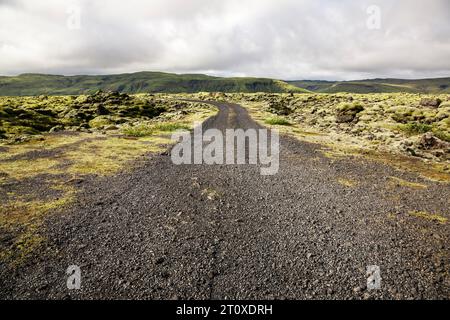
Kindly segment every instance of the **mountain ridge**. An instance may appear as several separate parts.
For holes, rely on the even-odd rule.
[[[62,75],[31,73],[24,73],[17,76],[0,76],[0,96],[66,95],[90,94],[98,90],[117,91],[127,93],[184,93],[207,92],[236,92],[251,93],[258,92],[281,93],[336,93],[340,92],[359,93],[384,93],[397,92],[420,93],[450,93],[450,78],[436,78],[407,80],[401,79],[385,78],[345,81],[309,80],[289,80],[285,81],[276,79],[251,77],[221,77],[202,74],[179,74],[149,71],[104,75]]]
[[[450,93],[450,77],[444,77],[440,78],[412,79],[383,78],[369,79],[360,80],[340,81],[314,80],[299,80],[285,81],[290,84],[311,91],[321,93],[336,93],[340,92],[357,93],[390,93],[397,92],[420,93],[428,93],[433,94]]]

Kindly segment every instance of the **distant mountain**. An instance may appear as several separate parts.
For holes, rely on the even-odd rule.
[[[322,93],[336,93],[340,92],[359,93],[383,93],[398,92],[421,93],[439,94],[440,93],[450,93],[450,78],[437,78],[433,79],[408,80],[396,79],[380,79],[353,81],[313,81],[309,80],[291,81],[286,82],[290,84],[310,91]]]
[[[128,74],[108,75],[99,75],[89,76],[85,75],[75,76],[46,75],[42,74],[26,74],[10,77],[0,77],[0,96],[32,95],[74,95],[95,92],[99,90],[124,92],[129,93],[181,93],[206,92],[304,92],[307,91],[282,81],[263,78],[225,78],[196,74],[185,74],[181,75],[157,72],[141,72]]]
[[[140,72],[127,74],[107,75],[86,75],[70,76],[35,74],[24,74],[17,76],[0,76],[0,96],[41,95],[73,95],[94,93],[99,90],[110,91],[116,91],[128,93],[184,93],[207,92],[241,92],[246,93],[259,92],[282,93],[290,92],[299,93],[313,92],[326,93],[348,92],[353,93],[380,93],[399,92],[422,93],[450,93],[450,78],[425,79],[419,80],[381,79],[354,81],[314,81],[310,80],[292,81],[286,81],[264,78],[241,77],[231,78],[216,77],[199,74],[176,74],[157,72]]]

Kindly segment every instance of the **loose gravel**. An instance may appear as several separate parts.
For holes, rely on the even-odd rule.
[[[280,172],[273,176],[261,176],[258,165],[173,165],[169,154],[153,155],[134,171],[88,182],[71,208],[53,215],[47,220],[43,231],[48,242],[19,267],[0,265],[0,299],[6,299],[450,299],[449,260],[449,225],[409,215],[410,211],[424,211],[449,216],[450,189],[448,184],[435,183],[381,164],[358,158],[331,159],[322,155],[321,146],[281,137]],[[259,128],[243,108],[235,104],[215,103],[221,112],[204,124],[204,128]],[[380,290],[367,290],[366,267],[374,264],[380,267],[382,281]],[[79,265],[82,275],[81,290],[68,290],[66,270],[70,265]],[[427,189],[414,189],[390,184],[391,176],[427,184]],[[346,186],[338,182],[339,177],[358,182],[354,186]]]

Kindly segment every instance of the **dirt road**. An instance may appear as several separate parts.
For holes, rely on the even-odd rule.
[[[173,165],[169,155],[154,155],[134,171],[103,179],[86,186],[71,209],[54,215],[47,221],[45,234],[49,243],[22,266],[13,270],[4,265],[0,267],[0,298],[14,298],[183,299],[187,298],[204,299],[308,299],[431,298],[450,299],[449,258],[449,224],[411,215],[410,212],[427,212],[449,217],[450,185],[431,182],[378,163],[352,158],[337,160],[324,157],[319,146],[281,137],[280,172],[273,176],[261,176],[258,165]],[[232,104],[216,103],[221,112],[204,124],[205,128],[259,128],[242,107]],[[66,270],[69,265],[79,265],[82,275],[82,290],[68,290]],[[370,265],[379,265],[382,279],[380,289],[368,291],[366,269]],[[401,185],[393,185],[391,176],[425,184],[427,189],[416,189]]]

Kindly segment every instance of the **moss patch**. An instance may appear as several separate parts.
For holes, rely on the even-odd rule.
[[[7,247],[1,247],[0,261],[7,261],[13,264],[19,264],[35,249],[46,240],[40,233],[40,229],[44,218],[50,211],[60,208],[69,204],[73,201],[75,193],[74,189],[66,187],[64,197],[50,201],[24,201],[19,199],[3,204],[0,208],[0,227],[2,230],[15,235],[14,242]]]
[[[428,132],[432,130],[432,126],[430,125],[421,123],[413,122],[414,123],[410,123],[398,126],[399,129],[405,132],[409,135],[415,135],[422,134]]]
[[[162,133],[171,132],[179,130],[189,130],[190,126],[188,124],[173,122],[169,122],[167,123],[145,124],[141,124],[134,126],[128,126],[123,128],[122,132],[129,136],[140,137],[144,137],[153,135],[156,133]]]
[[[72,163],[64,172],[74,175],[84,175],[88,174],[103,175],[109,175],[114,173],[121,169],[128,162],[139,156],[149,152],[159,152],[164,149],[158,144],[152,144],[150,140],[140,141],[142,140],[133,140],[117,137],[110,137],[102,141],[93,141],[82,144],[77,149],[65,153],[64,158]]]
[[[337,181],[342,185],[346,187],[354,187],[358,185],[358,182],[356,180],[345,178],[338,178]]]
[[[446,224],[448,220],[448,219],[438,214],[433,214],[423,211],[410,211],[409,214],[410,215],[414,217],[420,218],[428,220],[437,222],[441,224]]]
[[[100,128],[91,132],[73,132],[67,131],[42,134],[12,145],[10,140],[5,140],[0,145],[0,188],[5,188],[5,193],[0,189],[0,231],[8,235],[8,241],[0,243],[0,261],[16,264],[21,262],[37,247],[46,242],[41,230],[44,219],[52,213],[56,213],[75,199],[80,185],[75,181],[84,181],[87,177],[112,175],[121,170],[131,169],[136,160],[149,153],[164,151],[171,143],[170,132],[181,129],[186,130],[192,129],[195,121],[203,121],[217,112],[215,108],[201,104],[180,102],[176,100],[167,101],[145,95],[135,97],[114,94],[83,96],[76,99],[69,97],[52,97],[49,101],[73,104],[69,111],[70,117],[80,117],[77,106],[88,105],[87,109],[96,108],[96,113],[108,113],[115,112],[116,116],[106,115],[82,117],[90,126]],[[124,134],[117,130],[102,132],[101,128],[109,124],[116,124],[120,117],[119,126],[136,127],[145,124],[146,128],[150,128],[146,134]],[[149,101],[165,101],[168,105],[166,112],[155,117],[148,114],[158,106],[148,107]],[[30,102],[38,98],[13,98],[9,99],[1,98],[0,103],[11,103],[9,114],[14,112],[15,102]],[[123,102],[127,107],[114,109],[117,102]],[[62,112],[65,108],[56,104],[55,113]],[[7,190],[21,190],[19,194]],[[49,111],[43,107],[43,113]]]
[[[209,200],[215,200],[219,198],[220,198],[220,193],[216,190],[212,188],[209,187],[202,190],[201,194],[207,198]]]
[[[420,125],[404,123],[400,125],[389,117],[393,111],[389,107],[394,110],[407,109],[412,112],[419,107],[413,107],[409,109],[403,105],[419,105],[420,95],[402,94],[373,94],[355,95],[343,94],[327,95],[319,94],[311,95],[307,94],[290,96],[282,95],[254,94],[241,97],[233,101],[240,104],[248,109],[253,119],[261,124],[278,129],[280,133],[292,136],[300,140],[323,145],[322,154],[326,157],[332,159],[340,159],[348,157],[357,157],[377,161],[402,170],[416,173],[430,180],[444,182],[450,182],[450,174],[448,161],[438,161],[434,158],[425,162],[421,157],[414,157],[406,151],[409,146],[414,147],[414,141],[407,132],[427,131],[431,127],[434,135],[442,140],[450,138],[448,131],[440,128],[448,128],[440,123],[449,120],[446,112],[441,112],[443,120],[439,117],[439,128],[437,123]],[[335,123],[335,111],[338,106],[344,110],[353,108],[354,103],[344,102],[358,99],[365,109],[358,113],[359,123]],[[292,126],[277,126],[267,125],[264,120],[274,116],[269,100],[276,101],[280,104],[288,105],[292,112],[287,116],[277,115],[277,117],[284,117]],[[404,140],[405,144],[401,145]]]
[[[427,185],[412,182],[404,180],[400,178],[396,177],[389,177],[390,181],[389,182],[390,185],[399,186],[415,189],[426,189],[427,187]]]
[[[271,117],[264,120],[265,125],[266,124],[273,125],[290,126],[291,124],[289,121],[281,117]]]

